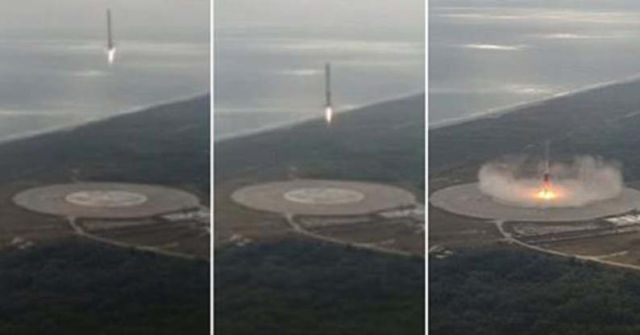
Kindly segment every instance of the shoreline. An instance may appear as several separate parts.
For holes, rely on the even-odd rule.
[[[210,94],[209,91],[203,91],[198,93],[194,93],[171,99],[162,100],[151,104],[132,107],[115,113],[111,115],[100,117],[96,117],[82,122],[45,128],[38,130],[28,131],[23,133],[5,136],[0,137],[0,145],[6,145],[17,141],[36,138],[40,136],[61,132],[71,131],[81,127],[109,120],[121,116],[142,112],[165,105],[189,101]]]
[[[577,95],[598,89],[640,81],[640,73],[636,73],[629,76],[613,80],[599,82],[574,89],[555,93],[549,96],[540,99],[520,102],[509,105],[493,108],[463,116],[446,119],[428,125],[429,130],[434,130],[462,124],[483,119],[496,118],[508,113],[515,112],[521,109],[545,103],[559,98]]]
[[[226,135],[215,140],[215,134],[213,141],[217,144],[228,141],[260,134],[276,130],[294,126],[317,120],[324,120],[324,115],[322,112],[322,108],[318,108],[319,112],[318,115],[304,117],[293,121],[287,122],[287,121],[265,126],[250,130],[240,131],[238,133]],[[419,91],[410,92],[374,101],[369,102],[365,104],[359,105],[343,110],[334,110],[334,115],[338,115],[370,107],[378,104],[391,102],[425,94],[424,90],[417,90]],[[215,130],[215,120],[214,122],[214,132]]]

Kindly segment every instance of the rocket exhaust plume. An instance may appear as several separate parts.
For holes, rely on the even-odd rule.
[[[116,49],[115,47],[110,49],[107,52],[107,56],[109,65],[113,64],[115,60]]]
[[[107,9],[106,15],[107,21],[107,58],[108,62],[110,65],[114,63],[115,59],[116,49],[115,45],[113,41],[112,28],[111,13],[110,9]]]
[[[546,200],[548,201],[557,198],[558,194],[554,189],[553,185],[551,183],[550,177],[549,173],[545,173],[543,177],[543,181],[541,187],[541,189],[536,193],[536,197],[542,200]]]
[[[574,158],[572,162],[567,164],[559,163],[550,164],[547,160],[538,165],[537,173],[526,157],[522,157],[488,163],[482,166],[478,174],[480,190],[498,202],[520,207],[544,207],[548,208],[571,207],[580,207],[619,196],[624,188],[622,176],[619,167],[612,163],[588,156]],[[541,175],[540,170],[544,171]]]
[[[548,201],[555,199],[559,195],[555,192],[551,182],[549,156],[549,146],[550,142],[546,140],[545,145],[544,166],[544,170],[541,188],[539,192],[536,195],[537,198]]]
[[[325,66],[325,120],[327,124],[331,123],[333,116],[333,111],[331,99],[331,90],[330,85],[331,87],[330,68],[330,63],[326,63]]]
[[[325,109],[325,120],[327,124],[330,124],[332,120],[333,115],[333,111],[331,106],[327,106]]]

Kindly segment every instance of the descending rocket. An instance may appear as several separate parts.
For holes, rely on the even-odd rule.
[[[330,63],[326,63],[325,66],[325,119],[328,125],[332,122],[333,113],[331,98],[331,91],[330,87],[331,83],[330,79]]]
[[[550,174],[547,169],[544,174],[543,177],[542,189],[540,190],[539,197],[544,199],[547,200],[554,198],[553,194],[551,182],[550,178]]]
[[[114,63],[115,57],[116,49],[115,45],[113,41],[112,28],[111,13],[110,9],[107,9],[106,15],[107,21],[107,52],[108,62],[110,65]]]
[[[544,172],[544,182],[548,182],[550,181],[550,177],[549,158],[549,141],[546,141],[545,144],[545,158],[544,165],[545,163]]]
[[[550,173],[549,160],[549,140],[545,144],[545,153],[544,170],[542,184],[541,188],[537,195],[540,198],[544,200],[550,200],[555,198],[556,194],[553,189],[551,181]]]

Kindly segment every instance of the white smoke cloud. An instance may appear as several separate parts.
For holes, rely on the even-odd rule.
[[[524,159],[488,163],[482,166],[478,174],[480,190],[497,201],[508,204],[523,207],[580,207],[596,202],[617,197],[624,188],[622,175],[619,168],[616,164],[587,156],[575,158],[571,164],[554,163],[550,167],[552,189],[558,196],[551,200],[544,200],[536,197],[542,186],[543,171],[540,165],[536,171],[531,171],[531,167],[526,164]]]

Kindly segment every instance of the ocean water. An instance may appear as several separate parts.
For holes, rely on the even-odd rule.
[[[521,104],[572,92],[597,85],[636,78],[640,73],[640,33],[640,3],[629,1],[597,1],[593,0],[567,1],[523,1],[491,0],[485,1],[431,0],[429,11],[429,124],[436,126]]]
[[[142,0],[132,4],[126,1],[92,1],[70,0],[54,1],[35,0],[26,2],[3,2],[0,6],[0,139],[12,138],[98,119],[160,103],[207,92],[209,88],[209,30],[208,3],[196,1],[158,1]],[[106,55],[106,10],[109,6],[112,10],[114,25],[113,30],[117,51],[115,64],[108,66]]]
[[[311,118],[322,117],[324,108],[324,63],[332,63],[332,100],[338,112],[392,98],[424,92],[424,4],[422,0],[401,0],[394,2],[375,0],[342,1],[338,0],[314,1],[272,0],[268,4],[245,0],[220,0],[215,3],[214,79],[215,83],[215,139],[222,139]]]

